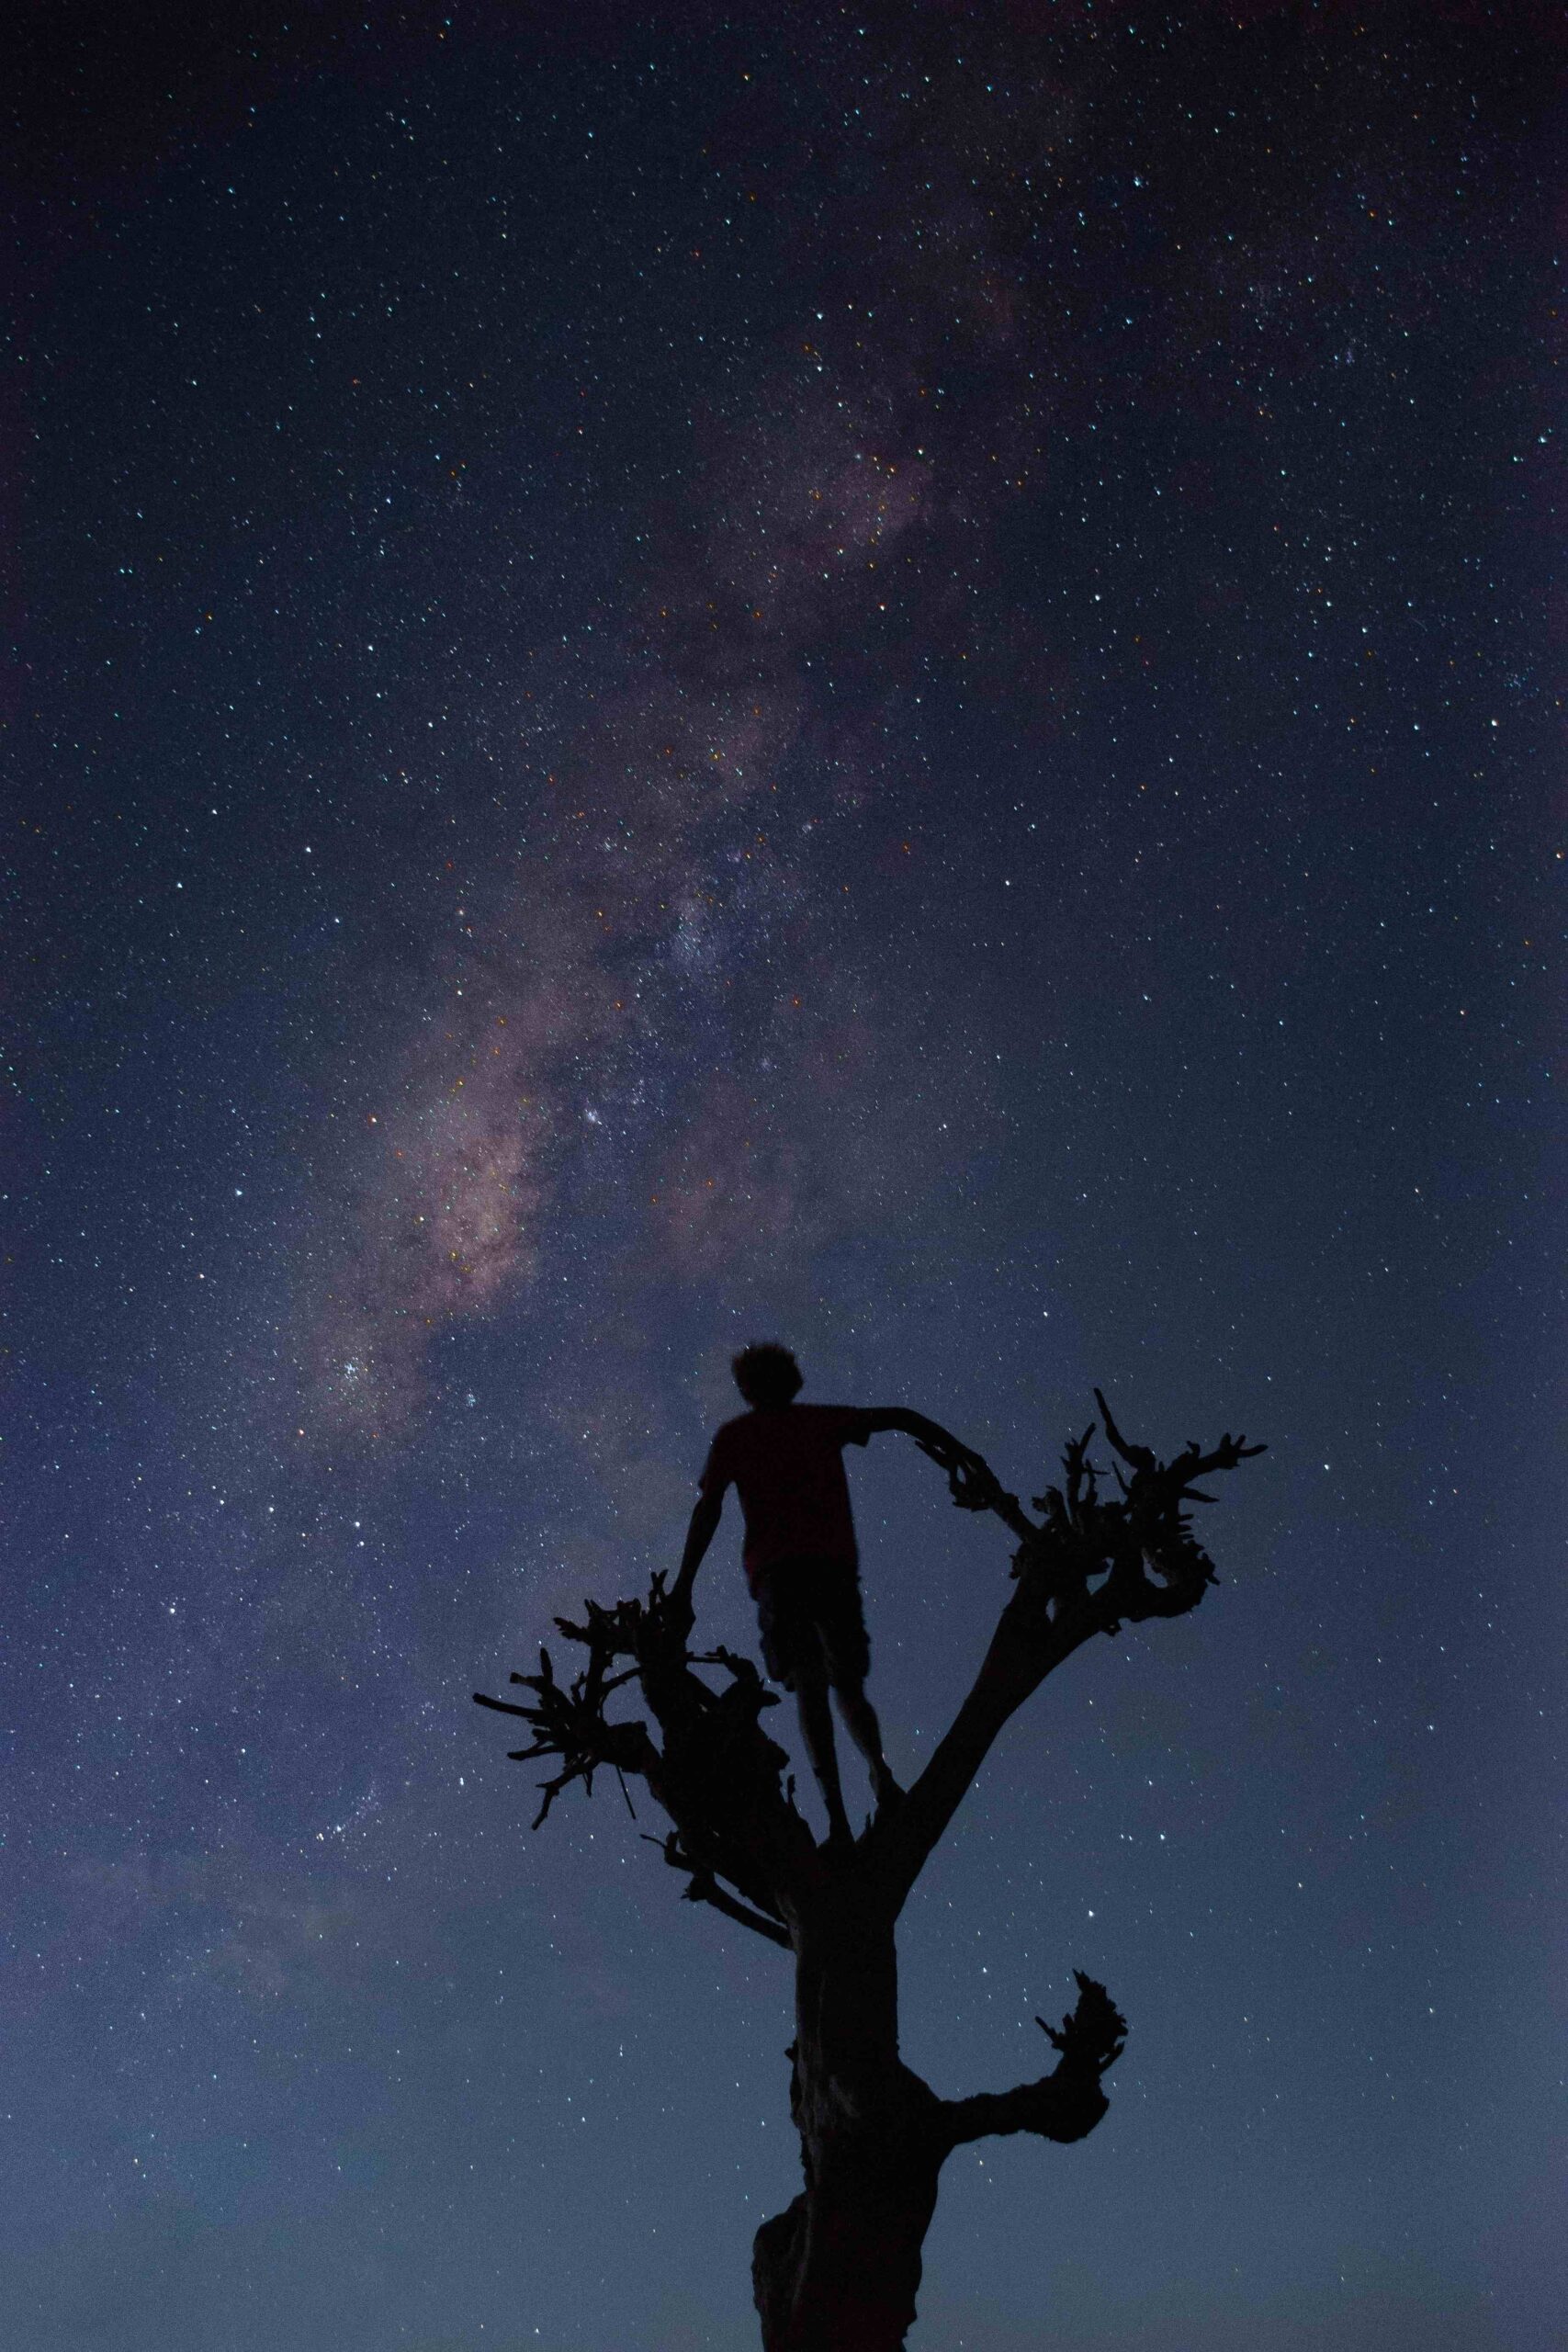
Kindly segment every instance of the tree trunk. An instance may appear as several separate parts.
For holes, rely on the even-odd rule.
[[[915,2316],[923,2242],[936,2202],[939,2170],[953,2143],[941,2100],[898,2058],[897,1967],[892,1905],[881,1884],[865,1884],[849,1856],[837,1867],[829,1851],[820,1884],[792,1925],[796,1956],[796,2036],[790,2105],[800,2137],[806,2187],[785,2212],[762,2224],[753,2245],[753,2283],[765,2352],[899,2352]]]

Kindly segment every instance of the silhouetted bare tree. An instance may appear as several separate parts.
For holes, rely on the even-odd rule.
[[[1126,2024],[1103,1986],[1078,1973],[1077,2005],[1056,2029],[1042,2023],[1056,2061],[1040,2079],[1004,2091],[942,2098],[899,2056],[895,1926],[905,1902],[1001,1727],[1046,1677],[1093,1635],[1193,1609],[1215,1577],[1185,1506],[1203,1497],[1195,1482],[1264,1450],[1226,1435],[1207,1453],[1193,1442],[1168,1463],[1122,1437],[1097,1390],[1104,1432],[1117,1461],[1110,1496],[1088,1456],[1094,1426],[1066,1448],[1064,1484],[1035,1498],[1032,1519],[983,1464],[942,1462],[958,1505],[998,1515],[1017,1539],[1010,1597],[973,1685],[919,1779],[851,1845],[818,1843],[795,1805],[784,1752],[761,1729],[761,1713],[774,1702],[750,1661],[725,1650],[690,1655],[691,1611],[656,1576],[646,1600],[587,1606],[581,1625],[558,1619],[561,1633],[586,1649],[586,1665],[569,1685],[558,1681],[547,1650],[536,1674],[511,1677],[531,1694],[522,1704],[475,1694],[480,1704],[525,1718],[535,1737],[515,1758],[558,1758],[535,1827],[564,1788],[606,1769],[641,1778],[673,1826],[662,1845],[666,1860],[687,1877],[686,1894],[794,1954],[796,1984],[790,2108],[800,2139],[805,2187],[788,2209],[756,2233],[753,2285],[765,2352],[897,2352],[914,2318],[923,2245],[944,2160],[954,2146],[992,2134],[1027,2132],[1061,2143],[1085,2137],[1108,2109],[1101,2078],[1122,2050]],[[635,1684],[653,1721],[612,1717],[611,1701]],[[717,1669],[717,1688],[694,1668]]]

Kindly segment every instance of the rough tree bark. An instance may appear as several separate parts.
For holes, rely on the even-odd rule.
[[[563,1686],[543,1649],[537,1674],[511,1677],[533,1695],[522,1704],[474,1694],[481,1705],[525,1718],[535,1736],[514,1758],[558,1757],[562,1769],[545,1786],[536,1828],[563,1789],[604,1769],[640,1776],[674,1826],[662,1842],[666,1860],[687,1877],[686,1894],[795,1955],[795,2027],[789,2099],[801,2146],[804,2187],[790,2207],[756,2233],[752,2280],[765,2352],[899,2352],[915,2315],[922,2252],[943,2162],[956,2145],[992,2134],[1025,2132],[1065,2143],[1087,2135],[1108,2109],[1100,2079],[1122,2050],[1126,2024],[1103,1987],[1079,1973],[1077,2004],[1055,2030],[1041,2022],[1057,2056],[1048,2074],[1013,2089],[943,2099],[899,2057],[896,1925],[905,1901],[1003,1724],[1059,1665],[1093,1635],[1193,1609],[1215,1577],[1185,1510],[1201,1478],[1263,1450],[1226,1435],[1208,1453],[1193,1442],[1168,1464],[1122,1436],[1097,1390],[1105,1435],[1117,1458],[1115,1495],[1105,1497],[1088,1452],[1094,1427],[1066,1448],[1064,1485],[1036,1498],[1032,1519],[987,1468],[947,1467],[955,1502],[999,1517],[1016,1538],[1014,1585],[972,1688],[920,1778],[850,1847],[818,1842],[795,1805],[784,1752],[761,1729],[761,1712],[776,1702],[749,1660],[725,1651],[691,1655],[692,1615],[656,1576],[646,1600],[586,1606],[584,1623],[556,1622],[588,1655],[582,1672]],[[611,1718],[614,1694],[636,1683],[654,1721]]]

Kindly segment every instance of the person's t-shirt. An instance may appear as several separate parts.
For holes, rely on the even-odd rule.
[[[793,1404],[750,1410],[722,1426],[716,1434],[699,1483],[703,1493],[719,1498],[731,1483],[738,1489],[745,1519],[743,1565],[751,1586],[779,1563],[801,1557],[857,1564],[857,1548],[841,1449],[847,1443],[864,1445],[872,1432],[868,1410],[842,1406]]]

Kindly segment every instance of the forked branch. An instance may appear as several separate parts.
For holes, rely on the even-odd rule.
[[[1107,1499],[1089,1453],[1094,1424],[1065,1449],[1063,1483],[1033,1499],[1041,1520],[1031,1519],[984,1464],[953,1475],[954,1497],[964,1507],[990,1509],[1021,1540],[1011,1567],[1017,1589],[1002,1614],[976,1679],[948,1732],[901,1808],[878,1834],[897,1902],[906,1896],[1004,1724],[1052,1671],[1095,1633],[1118,1634],[1123,1623],[1181,1614],[1196,1606],[1215,1577],[1207,1555],[1193,1535],[1187,1503],[1209,1499],[1194,1487],[1196,1478],[1230,1468],[1265,1449],[1227,1434],[1207,1453],[1193,1443],[1166,1464],[1150,1449],[1124,1440],[1099,1391],[1095,1391],[1109,1442],[1130,1476],[1116,1469],[1117,1493]]]

